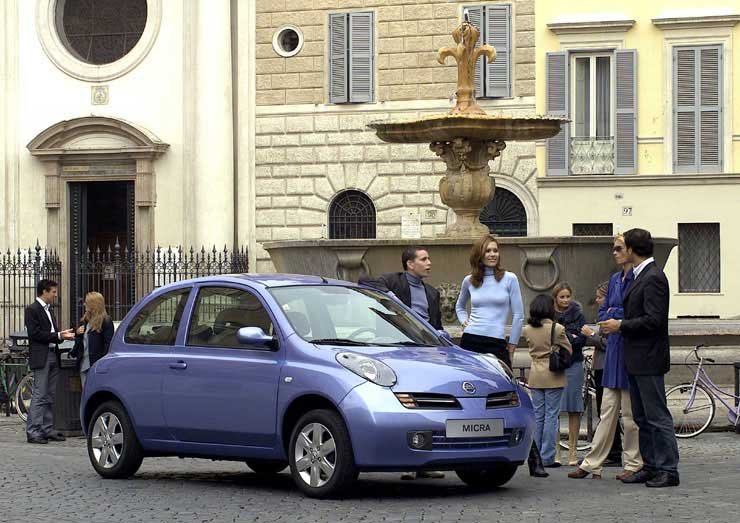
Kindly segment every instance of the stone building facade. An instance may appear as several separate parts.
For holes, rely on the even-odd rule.
[[[337,195],[347,190],[359,191],[372,201],[376,215],[376,238],[399,238],[403,213],[418,211],[422,240],[443,232],[449,214],[437,191],[445,166],[425,144],[384,144],[366,127],[370,121],[389,118],[412,118],[423,114],[446,112],[451,108],[456,76],[455,63],[437,64],[437,48],[454,45],[450,32],[460,24],[465,9],[482,12],[492,8],[508,14],[508,95],[481,99],[480,104],[488,114],[532,114],[534,110],[534,0],[484,1],[386,0],[257,0],[256,17],[255,205],[256,271],[273,270],[268,253],[259,246],[261,241],[299,239],[317,239],[330,236],[330,208]],[[371,23],[371,82],[369,100],[359,103],[332,103],[332,57],[336,55],[330,20],[348,13],[366,13]],[[526,234],[538,234],[537,192],[534,143],[511,143],[491,167],[491,174],[496,176],[497,186],[513,194],[526,212]],[[287,32],[293,41],[287,40],[289,52],[281,46],[280,38]]]

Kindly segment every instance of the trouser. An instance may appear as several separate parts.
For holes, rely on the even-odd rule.
[[[619,424],[620,409],[624,426],[624,444],[622,458],[624,469],[634,472],[639,471],[643,465],[639,445],[639,432],[633,418],[631,402],[629,391],[621,389],[604,388],[604,395],[601,416],[592,444],[592,448],[585,457],[579,468],[597,474],[601,474],[602,465],[609,454],[614,440],[614,435]]]
[[[50,349],[45,366],[42,368],[33,370],[34,382],[30,407],[28,413],[26,434],[28,438],[41,437],[45,437],[52,433],[53,417],[53,407],[55,396],[57,378],[59,370],[57,358],[54,351]]]
[[[628,375],[634,420],[639,428],[639,445],[644,464],[644,469],[652,473],[665,472],[674,476],[678,475],[679,454],[674,429],[673,420],[667,405],[665,393],[664,376],[660,375],[644,376],[640,375]]]
[[[557,441],[561,400],[563,388],[543,389],[532,388],[531,393],[535,414],[535,428],[534,439],[535,443],[539,449],[542,459],[544,465],[552,464],[555,460],[555,448]]]
[[[466,350],[486,354],[491,354],[504,363],[511,369],[512,367],[512,361],[508,349],[508,344],[506,339],[497,338],[466,333],[463,333],[460,343],[460,347]]]
[[[607,459],[619,460],[623,452],[622,443],[622,434],[623,432],[621,424],[617,423],[612,445],[608,455]],[[596,396],[597,412],[600,418],[601,414],[604,386],[602,384],[604,371],[600,369],[594,369],[594,378],[596,386]]]

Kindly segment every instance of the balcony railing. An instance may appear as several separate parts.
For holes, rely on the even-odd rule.
[[[614,174],[614,142],[613,137],[596,138],[590,137],[572,137],[570,143],[570,172],[574,175],[597,175]]]

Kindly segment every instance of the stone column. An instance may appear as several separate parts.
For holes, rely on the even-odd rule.
[[[2,93],[0,97],[0,201],[2,205],[0,212],[0,249],[17,247],[20,240],[18,228],[18,204],[20,193],[20,177],[18,131],[18,91],[19,37],[18,29],[19,17],[19,8],[17,0],[0,1],[0,88]]]
[[[199,0],[194,8],[185,13],[196,18],[190,22],[189,28],[193,31],[191,55],[195,63],[186,66],[186,74],[193,75],[185,80],[192,82],[192,89],[186,91],[186,95],[195,98],[186,101],[186,106],[195,113],[185,120],[193,125],[191,140],[183,145],[191,150],[186,151],[186,160],[191,164],[190,183],[185,186],[185,196],[190,209],[186,205],[185,227],[190,229],[185,236],[193,246],[233,246],[234,209],[233,198],[234,185],[231,47],[231,13],[229,0]]]
[[[442,201],[456,213],[456,222],[448,226],[442,237],[475,238],[489,233],[489,228],[480,222],[479,215],[482,208],[493,196],[495,188],[494,179],[489,176],[489,161],[499,156],[506,144],[501,141],[477,141],[464,138],[456,138],[449,142],[433,142],[429,148],[443,159],[447,167],[446,175],[441,180],[439,189]]]

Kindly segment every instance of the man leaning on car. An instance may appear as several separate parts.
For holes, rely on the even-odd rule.
[[[403,303],[425,319],[436,329],[442,329],[440,302],[440,294],[438,290],[422,281],[431,273],[431,259],[427,249],[417,246],[411,246],[404,249],[401,257],[403,272],[389,273],[383,274],[376,280],[365,277],[360,278],[359,283],[391,292]],[[444,474],[440,472],[427,472],[423,471],[418,473],[409,472],[402,475],[402,479],[411,480],[418,478],[443,478]]]

